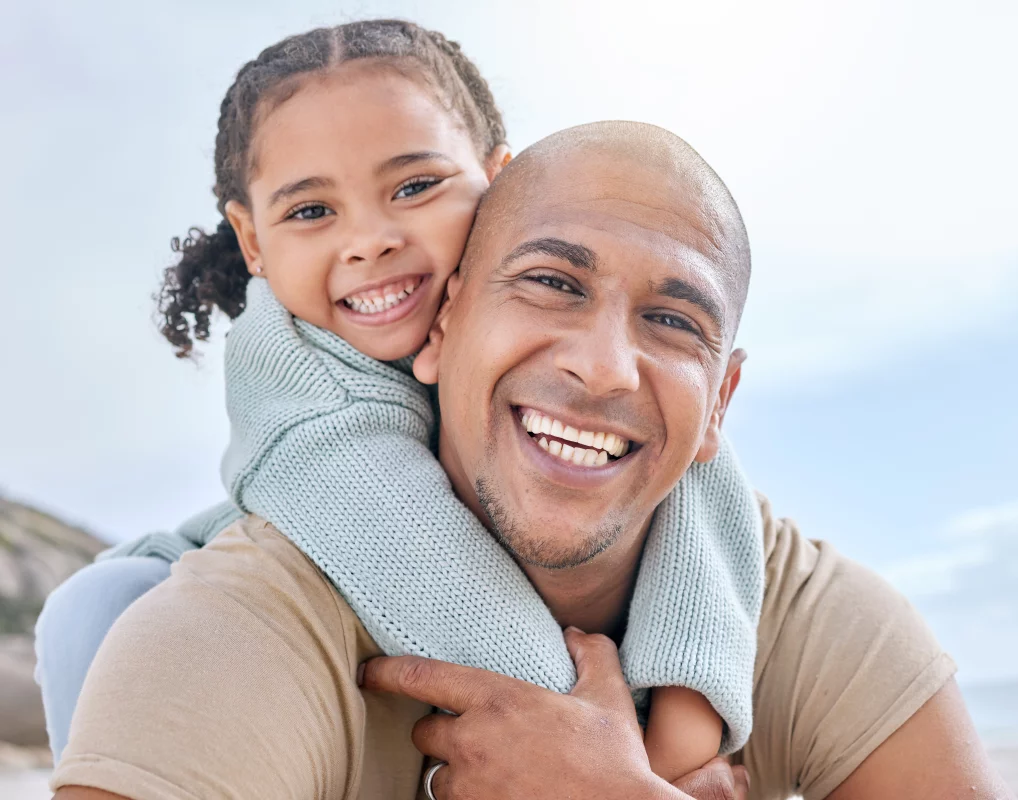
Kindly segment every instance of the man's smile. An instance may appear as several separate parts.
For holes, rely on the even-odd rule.
[[[520,445],[520,455],[554,484],[573,489],[589,490],[602,488],[618,478],[631,464],[640,449],[640,444],[616,431],[604,430],[605,425],[586,420],[582,429],[578,418],[570,420],[568,414],[539,410],[531,406],[514,406],[509,409],[515,421],[513,425]]]
[[[578,466],[600,467],[625,455],[630,446],[630,440],[613,432],[582,430],[548,413],[529,407],[519,408],[519,416],[522,425],[542,449],[563,460]]]

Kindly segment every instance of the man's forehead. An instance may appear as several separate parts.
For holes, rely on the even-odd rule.
[[[565,153],[545,165],[519,186],[520,196],[514,210],[504,221],[512,228],[527,227],[558,221],[611,231],[630,244],[641,244],[652,249],[692,248],[706,256],[721,256],[727,248],[726,216],[697,175],[652,160],[648,162],[625,156],[581,152]]]
[[[496,262],[523,241],[552,236],[588,246],[602,259],[613,260],[620,257],[647,262],[659,261],[662,266],[683,265],[716,270],[726,258],[723,239],[724,233],[704,203],[704,196],[697,188],[673,177],[657,175],[643,164],[625,166],[614,162],[598,163],[568,157],[527,184],[525,195],[510,214],[503,215],[498,253],[493,253]]]

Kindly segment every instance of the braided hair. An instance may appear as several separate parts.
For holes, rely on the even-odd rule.
[[[171,247],[180,259],[164,271],[163,283],[156,296],[161,334],[175,347],[178,358],[191,356],[195,340],[208,340],[212,313],[217,308],[233,319],[243,311],[249,275],[235,233],[225,217],[226,204],[232,200],[249,206],[247,189],[251,160],[251,145],[259,119],[270,110],[294,95],[303,77],[333,69],[346,62],[361,59],[380,59],[400,68],[411,67],[438,92],[449,110],[461,119],[480,154],[487,155],[506,140],[505,126],[487,83],[457,43],[413,23],[399,20],[368,20],[314,30],[285,39],[269,47],[241,68],[221,104],[214,158],[217,207],[223,218],[212,233],[192,227],[185,238],[172,238]]]

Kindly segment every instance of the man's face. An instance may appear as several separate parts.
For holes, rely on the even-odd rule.
[[[606,550],[620,538],[644,532],[655,509],[695,459],[709,460],[716,451],[718,427],[729,392],[737,381],[740,358],[730,358],[731,329],[738,314],[727,298],[723,276],[727,273],[716,220],[697,190],[638,163],[572,154],[530,179],[525,198],[496,232],[488,219],[477,223],[486,231],[463,276],[450,286],[455,296],[446,321],[438,372],[442,414],[441,459],[462,498],[486,513],[498,538],[524,563],[553,569],[578,565]]]

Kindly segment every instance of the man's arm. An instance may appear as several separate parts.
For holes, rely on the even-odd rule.
[[[1015,797],[996,772],[979,740],[956,683],[952,679],[900,728],[880,746],[836,789],[828,796],[828,800],[1000,800]]]

